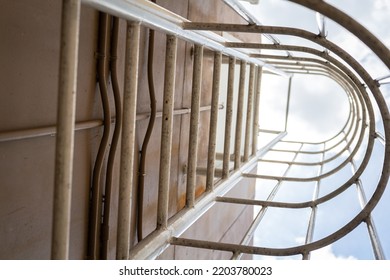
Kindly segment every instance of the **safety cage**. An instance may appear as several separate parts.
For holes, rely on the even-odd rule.
[[[390,67],[390,51],[383,43],[352,17],[324,1],[312,0],[281,1],[281,7],[288,7],[294,3],[301,9],[318,17],[318,33],[295,27],[263,25],[250,9],[263,1],[214,0],[210,1],[68,0],[47,2],[38,0],[27,3],[4,3],[2,20],[10,22],[4,34],[7,57],[2,64],[3,72],[12,69],[10,81],[4,81],[0,140],[1,184],[4,195],[1,199],[0,258],[105,259],[230,259],[277,258],[308,259],[315,253],[335,245],[344,256],[353,255],[356,246],[360,248],[355,258],[382,259],[389,253],[388,223],[384,215],[388,206],[389,146],[390,128],[388,107],[383,90],[389,75],[374,79],[367,69],[341,45],[329,40],[324,21],[336,23],[360,40],[388,71]],[[333,134],[325,139],[313,139],[314,130],[297,136],[290,120],[292,102],[307,102],[295,97],[293,90],[296,79],[304,79],[305,85],[327,79],[342,92],[345,105],[344,123],[333,123]],[[263,84],[271,78],[284,85],[285,92],[268,92]],[[28,14],[24,23],[15,24],[15,20]],[[16,67],[36,69],[26,73]],[[46,32],[30,31],[37,26]],[[48,22],[56,17],[58,21],[52,25]],[[15,109],[21,117],[13,119]],[[30,79],[30,88],[24,85]]]

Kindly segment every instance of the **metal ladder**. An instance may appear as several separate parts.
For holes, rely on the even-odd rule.
[[[74,129],[74,96],[77,72],[77,55],[79,11],[81,3],[127,20],[126,61],[123,100],[123,113],[117,247],[116,259],[146,259],[155,258],[171,245],[232,252],[232,259],[239,259],[245,254],[253,255],[280,256],[299,255],[308,260],[311,252],[332,243],[346,235],[361,224],[365,223],[375,257],[380,260],[385,258],[371,214],[386,188],[390,167],[388,138],[390,131],[389,115],[386,103],[380,91],[379,80],[374,79],[343,49],[328,40],[323,36],[299,29],[286,27],[262,26],[249,15],[238,1],[227,1],[247,20],[249,24],[235,24],[191,22],[148,1],[137,0],[85,1],[64,1],[61,58],[59,116],[57,129],[56,178],[52,257],[56,259],[67,258],[69,242],[69,224],[72,157],[72,145]],[[140,31],[141,25],[166,33],[166,49],[162,120],[157,220],[156,229],[133,247],[130,246],[131,203],[134,164],[138,66]],[[345,90],[349,103],[349,116],[343,128],[333,138],[317,143],[286,140],[290,93],[293,74],[323,75],[335,81]],[[185,207],[172,217],[168,215],[169,198],[175,75],[177,40],[183,40],[194,44],[193,83],[191,99],[188,157]],[[254,205],[261,207],[241,241],[237,244],[186,238],[180,236],[216,203]],[[279,248],[259,247],[250,243],[267,210],[272,208],[293,209],[308,209],[310,213],[304,242],[297,246]],[[267,73],[281,75],[289,79],[289,88],[286,100],[285,131],[270,131],[259,129],[260,80]],[[361,203],[361,209],[354,218],[339,229],[320,239],[314,241],[313,234],[317,219],[318,207],[354,187]],[[203,55],[211,51],[213,57],[212,100],[210,106],[210,114],[207,166],[201,169],[197,163],[201,84]],[[390,68],[390,52],[384,45],[359,24],[340,11],[322,1],[294,0],[293,2],[306,6],[337,22],[361,38],[386,65]],[[367,197],[360,177],[369,163],[372,150],[376,142],[383,143],[384,157],[378,182],[375,190],[371,196]],[[230,197],[225,195],[242,180],[265,181],[276,181],[266,200]],[[298,202],[274,201],[280,187],[287,182],[315,182],[312,200]],[[228,58],[228,77],[225,126],[223,131],[218,129],[218,119],[221,66],[224,58]],[[230,41],[218,35],[214,31],[266,34],[274,44],[236,42]],[[347,166],[352,167],[352,174],[348,180],[325,195],[320,194],[324,180],[337,174]],[[274,34],[296,36],[316,43],[321,47],[317,49],[299,45],[282,45]],[[271,164],[284,164],[288,167],[278,176],[253,172],[260,162]],[[298,165],[317,170],[317,175],[312,177],[298,176],[289,176],[289,171]],[[197,174],[206,175],[206,191],[197,199],[195,192]],[[265,155],[271,151],[278,154],[295,153],[292,160],[269,159]],[[287,55],[265,55],[253,50],[276,49]],[[238,92],[234,90],[234,76],[237,61],[240,65]],[[223,153],[216,153],[216,143],[219,136],[225,138]],[[297,160],[301,154],[319,156],[319,161]],[[261,146],[258,142],[258,134],[272,136],[269,142]],[[375,123],[378,119],[384,126],[384,137],[375,130]],[[381,115],[376,117],[369,94],[373,96]],[[337,162],[336,166],[325,171],[324,166],[330,162]],[[238,94],[237,107],[233,108],[233,94]],[[357,155],[359,151],[364,153],[363,159],[358,162]],[[235,115],[235,132],[232,131],[233,111]],[[313,56],[298,55],[294,53],[308,53]],[[316,148],[312,150],[305,149],[308,145]],[[249,64],[249,80],[246,76],[248,66]],[[281,144],[288,148],[276,148]],[[244,99],[247,105],[244,109]]]

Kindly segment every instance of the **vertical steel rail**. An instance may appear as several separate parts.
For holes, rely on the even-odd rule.
[[[230,155],[231,133],[232,124],[233,110],[233,101],[234,87],[235,67],[236,61],[235,57],[229,57],[228,80],[227,91],[226,110],[225,123],[224,142],[223,165],[222,178],[226,179],[229,177],[230,161]]]
[[[219,99],[220,81],[221,70],[222,56],[221,52],[215,52],[214,57],[213,81],[212,94],[211,108],[210,117],[209,140],[208,155],[207,168],[206,187],[206,191],[212,190],[214,186],[214,182],[215,160],[216,146],[217,128]]]
[[[127,22],[125,65],[125,75],[123,99],[123,115],[120,164],[120,179],[119,190],[118,213],[117,246],[116,259],[127,259],[129,255],[130,243],[131,207],[133,184],[134,178],[133,174],[134,170],[135,143],[136,109],[137,100],[138,80],[139,49],[140,31],[140,24],[135,22]]]
[[[240,243],[240,245],[248,245],[252,238],[261,221],[262,221],[268,209],[268,207],[262,207],[251,224]],[[279,190],[283,181],[284,180],[278,180],[278,181],[267,198],[266,200],[268,201],[272,201],[275,197]],[[295,154],[291,162],[283,173],[282,177],[286,176],[290,169],[294,161],[295,161],[299,154],[303,146],[302,142],[300,148],[296,151],[291,151]],[[241,258],[243,254],[240,252],[234,252],[232,257],[231,259],[233,260],[237,260]]]
[[[246,61],[242,60],[240,66],[239,90],[238,95],[237,110],[236,127],[235,136],[234,159],[234,169],[238,169],[240,167],[241,163],[241,147],[242,133],[243,111],[244,100],[245,90],[246,66]]]
[[[376,133],[376,137],[380,142],[384,147],[385,145],[385,139],[382,133],[381,133],[377,131]]]
[[[157,215],[157,228],[166,228],[168,219],[169,192],[171,159],[172,139],[173,118],[174,96],[175,84],[177,39],[174,35],[167,35],[166,40],[166,53],[164,85],[163,110],[162,123],[160,154],[159,181]]]
[[[254,110],[253,131],[252,138],[253,136],[252,143],[252,152],[253,156],[257,152],[258,148],[258,144],[259,124],[260,102],[261,85],[262,73],[262,68],[258,66],[257,66],[255,85]]]
[[[366,220],[366,223],[371,242],[375,257],[378,260],[386,260],[386,258],[380,241],[374,222],[371,215],[370,214]]]
[[[285,124],[284,131],[287,131],[288,117],[289,113],[291,90],[292,81],[292,77],[289,78],[288,88],[286,109],[285,118]]]
[[[61,34],[59,71],[57,125],[57,131],[55,161],[55,169],[53,223],[51,257],[53,259],[68,259],[69,255],[70,221],[71,217],[71,199],[72,183],[74,140],[75,119],[76,103],[77,73],[79,35],[80,13],[80,0],[63,0],[62,5]]]
[[[384,253],[378,234],[371,214],[366,218],[365,222],[370,239],[374,255],[376,260],[384,260],[386,259]],[[356,186],[360,203],[360,204],[362,208],[367,204],[367,200],[363,187],[362,183],[360,179],[359,178],[356,182]],[[351,162],[352,166],[353,166],[353,170],[357,170],[355,164]]]
[[[253,17],[245,8],[241,3],[235,0],[224,0],[225,4],[229,5],[232,9],[246,21],[250,24],[257,24],[261,25],[257,18]]]
[[[378,234],[373,220],[371,214],[366,218],[365,222],[370,239],[374,255],[377,260],[384,260],[386,259],[384,253]],[[359,199],[361,207],[363,208],[367,203],[367,199],[360,179],[356,180],[356,185]],[[356,166],[352,161],[351,163],[353,167],[353,170],[356,170]]]
[[[324,16],[318,12],[316,12],[316,17],[317,25],[319,30],[319,34],[320,36],[325,38],[327,35],[326,29],[326,25],[325,16]]]
[[[203,46],[199,45],[195,45],[194,54],[193,77],[192,94],[191,105],[190,128],[189,144],[188,153],[188,165],[187,182],[186,203],[187,207],[193,207],[195,200],[196,176],[197,155],[198,151],[198,142],[199,120],[200,97],[201,93],[201,83],[203,60]]]
[[[254,88],[255,66],[252,62],[250,65],[250,71],[249,80],[248,91],[247,112],[246,121],[244,149],[244,162],[248,161],[249,156],[250,142],[251,128],[253,128],[253,125],[251,125],[252,121],[253,103]]]
[[[370,213],[366,219],[365,222],[370,239],[374,255],[377,260],[386,260],[385,255],[378,235],[371,213]],[[362,209],[364,208],[367,203],[367,199],[363,186],[361,179],[359,178],[356,182],[357,193],[358,195],[360,205]],[[352,158],[350,163],[351,165],[352,173],[355,174],[357,169],[356,163]],[[350,147],[348,147],[348,152],[351,153]],[[346,138],[345,141],[347,141]]]
[[[305,244],[312,242],[314,231],[315,224],[317,213],[317,206],[313,206],[310,214],[308,227],[305,239]],[[310,252],[304,252],[302,255],[302,259],[305,260],[309,260],[310,258]],[[318,185],[319,183],[317,180],[316,184]]]
[[[317,211],[317,207],[315,204],[312,208],[307,231],[305,239],[305,244],[311,243],[313,240],[315,224],[316,220]],[[321,180],[319,178],[315,183],[315,188],[313,194],[312,201],[316,201],[318,199],[321,185],[320,187]],[[323,146],[323,150],[320,161],[321,163],[319,171],[317,175],[319,176],[322,174],[324,165],[323,162],[325,157],[325,153],[326,145],[324,141]],[[310,252],[304,252],[302,258],[304,260],[309,260],[310,258]]]

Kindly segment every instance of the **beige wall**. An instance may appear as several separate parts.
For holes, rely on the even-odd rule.
[[[20,1],[1,1],[0,6],[0,80],[1,87],[0,118],[0,133],[55,125],[56,119],[60,21],[61,1],[42,0]],[[26,139],[0,142],[0,259],[50,259],[55,136],[50,135]],[[103,128],[100,127],[76,132],[72,210],[70,259],[87,259],[89,200],[92,172]],[[99,12],[82,5],[77,95],[77,121],[102,119],[102,108],[96,73],[98,26]],[[189,115],[174,117],[170,196],[170,215],[172,216],[184,206],[189,125]],[[226,212],[219,206],[198,222],[195,231],[191,229],[185,234],[203,239],[197,234],[200,227],[213,240],[227,240],[238,243],[243,234],[243,225],[249,225],[252,218],[251,206],[246,209],[235,209],[226,216],[220,214]],[[145,235],[155,230],[158,178],[161,122],[157,118],[148,151],[143,214]],[[243,21],[219,1],[172,1],[164,0],[157,3],[193,21],[241,22]],[[191,45],[179,40],[178,50],[175,103],[175,109],[190,107],[192,70]],[[137,113],[150,112],[146,72],[147,32],[142,29],[141,44],[139,86]],[[154,71],[158,112],[162,110],[162,97],[165,44],[165,35],[156,32]],[[115,258],[119,152],[117,152],[115,168],[110,223],[109,258]],[[198,165],[205,168],[210,112],[202,112],[201,117]],[[212,58],[204,57],[204,66],[201,105],[209,105],[211,101]],[[170,248],[161,258],[213,258],[226,257],[212,252],[198,253],[190,250]],[[122,19],[120,26],[119,65],[120,86],[123,84],[123,71],[125,23]],[[137,146],[141,147],[148,120],[137,121]],[[197,195],[204,191],[205,176],[197,176]],[[134,217],[136,201],[134,201],[133,211],[132,244],[137,243]],[[210,217],[216,217],[223,226],[215,223],[210,227]],[[114,118],[112,91],[110,87],[111,112]],[[254,186],[245,187],[250,197]],[[237,221],[238,214],[244,217]]]

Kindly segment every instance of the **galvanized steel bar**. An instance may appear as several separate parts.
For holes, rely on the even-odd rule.
[[[225,123],[224,142],[223,165],[223,169],[222,178],[229,178],[230,162],[230,154],[231,132],[232,128],[233,108],[233,96],[234,88],[235,66],[236,60],[233,56],[229,58],[228,82],[227,91],[226,110]]]
[[[214,56],[213,82],[212,93],[211,109],[210,118],[209,141],[208,152],[207,169],[206,186],[206,190],[209,191],[213,189],[214,185],[214,172],[215,166],[216,146],[217,130],[218,112],[218,108],[220,85],[221,66],[222,60],[222,55],[220,52],[216,52]]]
[[[256,67],[255,88],[254,106],[253,127],[252,132],[253,130],[252,138],[253,136],[252,143],[252,154],[255,154],[258,148],[258,143],[259,127],[259,123],[260,103],[261,83],[262,75],[262,68],[260,67]]]
[[[278,134],[282,131],[276,130],[264,129],[260,128],[259,127],[259,132],[266,133],[274,134]],[[286,140],[281,140],[281,142],[286,142]]]
[[[315,225],[317,213],[317,205],[313,205],[311,209],[311,213],[308,226],[305,240],[305,244],[310,244],[313,240]],[[318,200],[320,189],[321,180],[317,180],[315,183],[315,187],[314,189],[312,201],[314,202],[314,201]],[[303,259],[306,260],[310,259],[310,251],[308,251],[303,253]],[[322,164],[321,164],[317,175],[318,175],[322,174],[324,165]],[[323,162],[325,156],[325,152],[322,153],[321,163],[322,162]],[[325,142],[323,145],[323,151],[325,150]]]
[[[250,199],[231,197],[217,197],[216,200],[218,202],[228,203],[235,204],[248,205],[261,206],[266,208],[269,207],[277,208],[296,209],[305,208],[310,207],[316,203],[294,203],[280,202],[276,202],[268,200],[260,200]],[[279,184],[278,182],[277,187],[279,187],[280,183]]]
[[[237,110],[236,125],[235,136],[234,157],[235,155],[234,164],[234,168],[237,169],[240,167],[241,161],[241,148],[242,130],[243,114],[243,110],[245,91],[246,66],[246,62],[245,61],[241,61],[240,67],[239,88],[238,95]]]
[[[375,226],[371,215],[365,220],[370,238],[371,243],[374,253],[375,258],[378,260],[386,260],[386,259],[380,240]]]
[[[375,258],[378,260],[386,260],[382,245],[380,240],[371,214],[366,218],[366,220],[365,221],[370,239]],[[355,183],[359,200],[361,208],[363,209],[367,203],[367,199],[363,186],[363,184],[360,178]],[[355,161],[352,158],[351,163],[351,168],[353,173],[355,173],[357,169]],[[349,148],[348,150],[350,152],[351,152]]]
[[[123,98],[123,111],[122,134],[121,147],[119,192],[118,211],[117,247],[116,256],[117,259],[127,259],[129,254],[130,246],[131,207],[134,178],[133,174],[134,170],[135,144],[136,110],[137,99],[138,81],[139,42],[140,38],[140,24],[135,22],[127,22],[126,44],[125,67],[125,74]]]
[[[244,156],[243,161],[247,161],[249,157],[249,149],[253,146],[250,143],[251,128],[253,128],[252,122],[253,108],[254,83],[255,73],[255,66],[254,64],[250,64],[250,73],[249,77],[248,94],[247,108],[246,123],[244,145]],[[252,133],[254,132],[253,130]]]
[[[175,86],[177,39],[174,35],[167,35],[166,40],[165,74],[164,81],[163,113],[162,120],[161,137],[159,179],[158,197],[157,214],[157,229],[167,227],[168,218],[169,191],[170,181],[171,152],[172,148],[172,138],[173,116],[174,96]]]
[[[324,178],[329,175],[326,174],[326,176],[318,176],[305,178],[297,177],[286,177],[280,176],[264,175],[248,173],[244,173],[243,176],[243,177],[248,178],[255,178],[259,179],[284,181],[295,182],[309,182]]]
[[[285,125],[284,130],[287,131],[287,127],[289,114],[290,105],[291,89],[292,81],[292,77],[289,78],[288,86],[287,101],[285,113]]]
[[[266,252],[269,251],[265,248],[257,247],[253,246],[241,245],[229,243],[215,242],[202,240],[198,240],[185,238],[181,238],[173,237],[171,243],[172,245],[189,247],[207,249],[212,250],[225,251],[229,251],[234,253],[237,252],[248,254],[257,254],[268,255],[271,254]]]
[[[54,197],[53,208],[53,221],[51,255],[51,259],[68,259],[69,255],[70,224],[71,214],[71,202],[72,180],[73,164],[75,119],[76,101],[77,76],[78,56],[80,13],[80,0],[62,0],[61,28],[59,80],[58,87],[57,131],[55,161]]]
[[[191,111],[190,124],[189,146],[188,149],[188,162],[187,166],[188,170],[187,175],[187,182],[186,203],[187,207],[193,207],[195,202],[196,175],[196,171],[198,148],[199,113],[200,104],[201,88],[202,70],[203,60],[203,46],[195,45],[194,56],[192,87]]]

